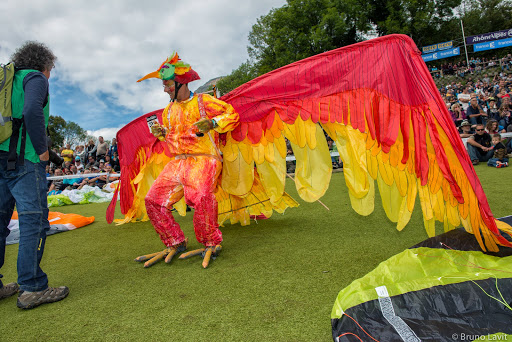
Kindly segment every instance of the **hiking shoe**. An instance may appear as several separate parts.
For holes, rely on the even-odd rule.
[[[18,284],[13,282],[14,283],[11,283],[7,284],[0,288],[0,299],[8,298],[9,297],[17,293],[19,289],[19,285]]]
[[[478,165],[479,164],[479,160],[472,160],[472,164],[474,165]]]
[[[49,287],[44,290],[36,292],[32,292],[24,291],[20,292],[17,302],[17,307],[23,309],[31,309],[45,303],[51,303],[59,301],[65,298],[69,293],[69,288],[65,286],[62,286],[57,288]]]

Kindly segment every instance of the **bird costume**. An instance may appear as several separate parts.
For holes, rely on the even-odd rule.
[[[298,193],[303,200],[310,202],[320,199],[329,186],[332,166],[324,131],[336,142],[344,167],[344,175],[353,209],[361,215],[369,215],[374,209],[375,188],[377,184],[387,217],[401,230],[408,224],[417,197],[421,205],[425,227],[429,236],[435,235],[435,220],[443,222],[446,231],[461,225],[476,238],[482,250],[497,251],[498,245],[511,246],[498,229],[475,171],[444,103],[414,41],[405,35],[389,35],[323,53],[274,70],[239,87],[222,97],[239,115],[239,124],[218,132],[223,161],[215,195],[218,202],[218,223],[226,221],[248,223],[250,215],[266,214],[269,218],[273,210],[281,211],[297,204],[284,191],[286,175],[286,138],[290,141],[296,160],[295,182]],[[151,135],[139,136],[147,116],[166,116],[166,109],[147,114],[124,127],[118,134],[120,161],[122,167],[121,188],[121,210],[125,217],[120,223],[147,218],[142,199],[159,172],[174,155]],[[510,227],[499,226],[504,232],[511,233]],[[110,214],[110,221],[114,212],[111,205]]]

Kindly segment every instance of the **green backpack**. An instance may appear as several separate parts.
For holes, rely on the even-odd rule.
[[[0,110],[1,114],[0,121],[0,143],[1,143],[8,139],[12,134],[12,108],[11,101],[13,82],[15,72],[15,68],[13,63],[9,63],[5,65],[0,64]]]

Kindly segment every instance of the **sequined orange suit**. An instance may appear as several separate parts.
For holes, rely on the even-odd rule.
[[[162,114],[162,125],[166,130],[165,140],[172,158],[155,181],[145,198],[147,214],[165,246],[172,246],[185,241],[185,235],[171,213],[172,206],[184,196],[187,204],[195,209],[193,221],[196,237],[198,241],[208,247],[218,245],[222,240],[222,234],[218,227],[218,205],[214,193],[222,167],[221,157],[218,153],[219,133],[223,133],[233,130],[238,124],[239,117],[232,106],[211,96],[203,95],[194,95],[187,100],[180,102],[171,102],[164,110]],[[218,127],[201,137],[196,136],[197,129],[193,124],[203,117],[215,120]]]

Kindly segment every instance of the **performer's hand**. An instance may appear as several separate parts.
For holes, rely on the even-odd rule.
[[[154,123],[151,127],[151,132],[154,136],[158,138],[162,136],[165,136],[165,130],[163,126],[162,126],[158,123]]]
[[[199,132],[205,133],[209,131],[214,128],[214,124],[212,120],[210,119],[204,118],[200,120],[193,124],[194,125],[198,128]]]

